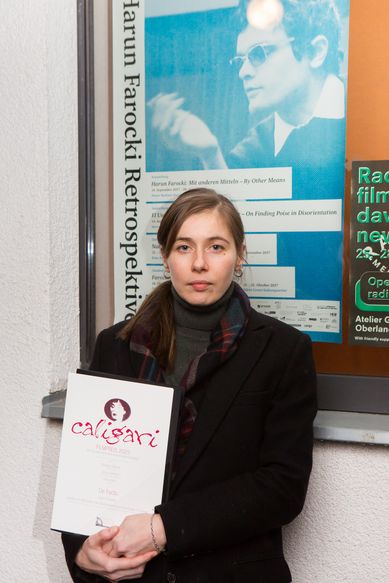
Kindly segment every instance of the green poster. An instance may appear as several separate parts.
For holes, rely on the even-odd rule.
[[[349,321],[349,343],[379,346],[388,345],[389,341],[389,161],[359,161],[352,164],[351,206],[350,229],[350,298]]]

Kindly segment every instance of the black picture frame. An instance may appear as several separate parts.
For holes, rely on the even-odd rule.
[[[78,83],[78,125],[79,155],[79,267],[80,331],[80,364],[82,368],[87,368],[91,362],[96,335],[96,281],[95,240],[96,236],[95,225],[95,118],[94,95],[94,48],[93,25],[93,12],[94,4],[92,0],[77,0]]]
[[[94,55],[95,51],[93,29],[94,31],[94,10],[95,4],[93,0],[78,0],[78,52],[79,86],[78,103],[79,111],[79,200],[80,220],[79,224],[80,242],[80,364],[81,368],[88,368],[92,355],[97,330],[96,325],[96,251],[98,247],[96,239],[96,205],[95,194],[96,190],[95,171],[95,130]],[[320,410],[330,412],[347,412],[378,415],[389,415],[389,378],[333,374],[318,374],[318,401]],[[111,1],[107,0],[109,7]],[[389,419],[385,418],[385,424]]]

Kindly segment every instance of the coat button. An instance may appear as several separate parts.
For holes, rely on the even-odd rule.
[[[168,572],[167,577],[167,582],[170,583],[175,583],[176,581],[176,577],[174,573],[170,572]]]

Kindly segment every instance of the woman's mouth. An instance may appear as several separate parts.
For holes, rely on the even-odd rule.
[[[189,284],[195,291],[204,291],[210,287],[211,283],[207,281],[194,281]]]

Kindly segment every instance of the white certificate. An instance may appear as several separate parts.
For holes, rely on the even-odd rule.
[[[58,470],[51,526],[54,530],[90,535],[105,527],[120,524],[126,515],[153,512],[154,507],[166,498],[177,431],[181,392],[169,387],[91,374],[69,373]]]

